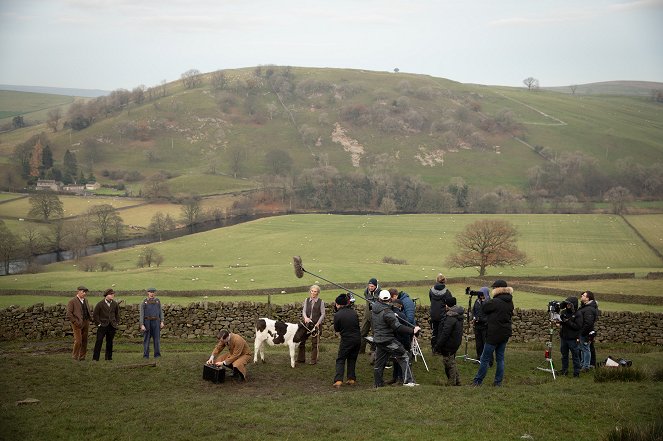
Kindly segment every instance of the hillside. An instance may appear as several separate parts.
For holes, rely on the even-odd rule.
[[[543,87],[544,90],[580,95],[615,95],[632,96],[651,97],[653,91],[663,91],[663,83],[658,82],[638,81],[609,81],[594,83],[555,87]]]
[[[44,125],[5,132],[0,139],[0,169],[9,170],[15,147],[40,131],[46,132],[56,165],[61,163],[66,149],[76,153],[82,172],[94,174],[104,184],[123,182],[137,193],[145,181],[127,182],[127,173],[145,179],[163,170],[168,178],[177,180],[178,193],[206,194],[226,191],[234,185],[210,177],[216,174],[245,182],[262,180],[265,175],[301,176],[314,167],[329,166],[345,175],[405,176],[433,186],[446,186],[459,177],[472,188],[484,192],[501,186],[526,193],[534,170],[542,169],[562,155],[581,152],[596,162],[591,166],[609,176],[615,173],[619,159],[630,158],[644,166],[660,163],[663,156],[663,106],[643,97],[592,95],[574,96],[548,91],[461,84],[441,78],[420,75],[340,69],[262,67],[215,72],[145,90],[140,100],[134,99],[134,91],[109,96],[100,112],[97,100],[64,119],[87,122],[76,129],[52,132]],[[128,100],[112,106],[112,99]]]

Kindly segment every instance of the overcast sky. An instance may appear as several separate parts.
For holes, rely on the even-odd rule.
[[[616,80],[663,81],[663,0],[229,0],[0,0],[0,84],[85,88],[108,90],[158,85],[162,80],[173,81],[192,68],[205,72],[221,69],[273,64],[278,65],[349,68],[420,73],[462,82],[523,87],[522,80],[530,76],[538,79],[542,87]]]

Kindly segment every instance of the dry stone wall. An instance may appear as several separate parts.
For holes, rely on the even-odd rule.
[[[250,341],[254,339],[254,324],[257,317],[268,317],[293,322],[299,321],[301,316],[301,305],[272,306],[269,312],[267,304],[247,302],[198,302],[185,306],[164,304],[165,326],[161,333],[163,338],[193,339],[215,336],[217,331],[224,328],[241,335]],[[34,340],[63,337],[71,334],[71,327],[66,318],[66,305],[47,306],[37,304],[26,308],[12,307],[0,311],[0,340]],[[663,313],[603,312],[596,326],[598,341],[628,343],[663,345]],[[550,330],[547,311],[516,309],[513,320],[513,335],[511,342],[545,342]],[[139,322],[139,305],[121,305],[121,324],[116,337],[132,339],[140,337]],[[335,339],[333,328],[333,309],[328,305],[322,335],[322,339]],[[424,330],[428,331],[429,310],[425,307],[417,307],[416,318]],[[361,320],[363,305],[358,305],[357,310]],[[427,331],[422,339],[427,340],[431,334]],[[90,332],[94,334],[93,326]]]

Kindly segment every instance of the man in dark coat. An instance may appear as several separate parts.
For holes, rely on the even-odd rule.
[[[353,385],[356,383],[356,375],[355,368],[361,341],[362,340],[358,316],[356,312],[350,305],[350,296],[346,294],[341,294],[336,298],[335,303],[337,312],[334,315],[334,331],[340,334],[340,340],[336,362],[336,372],[334,380],[334,387],[340,387],[343,382],[346,364],[347,362],[347,379],[346,384]]]
[[[455,360],[456,353],[462,342],[463,330],[463,321],[464,309],[455,303],[458,303],[454,297],[448,297],[445,302],[446,316],[437,339],[436,351],[441,354],[449,386],[461,386],[460,379]]]
[[[371,330],[371,310],[373,302],[378,300],[377,299],[380,289],[378,282],[376,278],[371,278],[368,282],[364,293],[364,297],[366,300],[361,326],[361,332],[362,340],[360,346],[360,353],[365,353],[366,343],[365,337],[367,337]],[[372,349],[371,351],[371,357],[374,356]]]
[[[435,285],[429,290],[430,308],[430,316],[432,332],[431,339],[431,346],[434,354],[435,353],[436,341],[438,335],[442,320],[444,320],[446,312],[445,305],[445,301],[448,297],[452,297],[452,294],[445,285],[446,279],[444,275],[438,274]]]
[[[93,312],[93,320],[97,327],[97,332],[95,345],[93,353],[93,360],[99,361],[101,349],[105,337],[106,343],[105,360],[109,361],[112,360],[113,346],[113,342],[116,331],[119,326],[120,315],[119,312],[119,305],[114,299],[115,291],[111,288],[104,291],[104,299],[97,303]]]
[[[581,305],[580,309],[583,319],[583,323],[580,335],[580,348],[582,371],[587,372],[592,364],[591,363],[591,348],[595,331],[595,324],[599,314],[598,306],[595,300],[594,293],[590,291],[584,291],[581,296]]]
[[[475,339],[475,343],[477,359],[480,359],[486,339],[487,331],[487,315],[481,310],[485,302],[490,299],[490,289],[487,287],[483,287],[479,289],[472,311],[473,313],[473,320]],[[492,357],[489,363],[489,367],[493,367],[493,360]]]
[[[504,374],[504,356],[507,343],[512,333],[512,319],[514,307],[512,298],[513,288],[509,287],[505,280],[497,280],[490,286],[493,288],[490,300],[486,301],[482,308],[487,317],[487,333],[486,340],[482,354],[480,358],[480,367],[473,381],[473,385],[480,386],[485,378],[489,365],[494,353],[497,367],[495,373],[494,386],[501,386]]]
[[[401,323],[389,304],[390,294],[387,290],[382,290],[378,296],[378,301],[374,302],[372,306],[372,314],[373,342],[376,347],[376,358],[374,366],[374,387],[384,387],[383,374],[388,358],[393,355],[404,374],[404,386],[416,386],[409,363],[409,356],[407,351],[399,341],[395,338],[395,332],[404,333],[410,335],[416,335],[420,329],[418,326],[412,327]]]
[[[577,311],[578,301],[577,297],[568,297],[563,304],[564,308],[560,315],[560,347],[562,362],[562,367],[558,374],[566,376],[568,374],[569,352],[571,353],[573,364],[573,377],[579,377],[581,368],[579,343],[580,333],[583,326],[583,316],[581,312]]]

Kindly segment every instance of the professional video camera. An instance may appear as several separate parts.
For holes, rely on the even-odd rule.
[[[472,289],[468,286],[465,290],[465,294],[471,296],[476,296],[483,295],[485,294],[481,291],[477,291],[471,290]]]
[[[566,301],[561,302],[553,300],[548,303],[549,320],[559,322],[561,321],[560,313],[562,309],[566,308]]]

